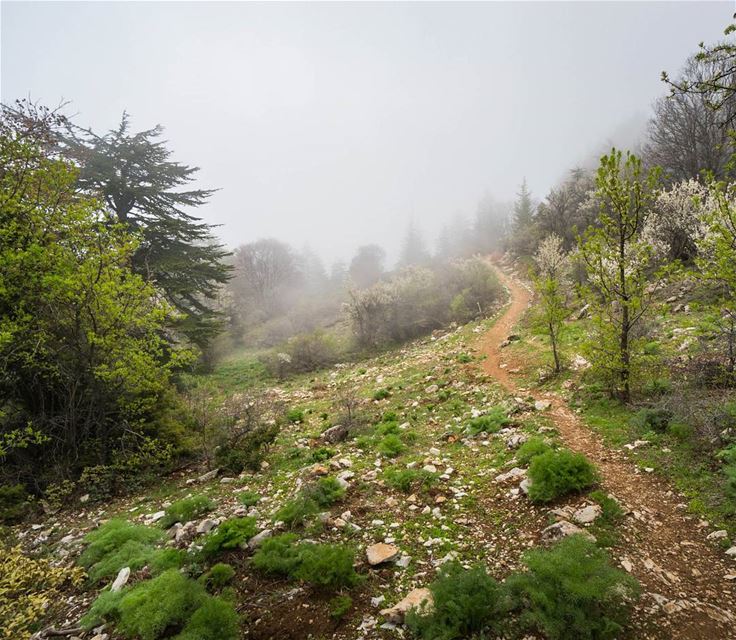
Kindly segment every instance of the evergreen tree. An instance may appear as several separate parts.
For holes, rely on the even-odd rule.
[[[191,210],[205,203],[214,191],[202,189],[185,189],[199,169],[171,160],[172,153],[160,137],[163,131],[161,126],[135,133],[131,133],[128,115],[124,114],[118,128],[99,136],[90,131],[77,131],[66,140],[69,152],[80,165],[79,185],[82,189],[102,199],[121,225],[141,236],[141,242],[133,258],[133,269],[159,288],[168,300],[181,314],[177,327],[193,342],[203,348],[220,328],[220,315],[214,307],[221,285],[228,280],[230,268],[222,262],[228,253],[212,236],[212,227],[191,214]]]
[[[524,179],[517,194],[517,199],[514,205],[514,214],[513,221],[515,230],[520,230],[525,229],[532,225],[534,217],[534,206],[531,193],[527,185],[526,179]]]
[[[418,228],[414,224],[412,220],[408,227],[403,242],[399,262],[399,266],[409,266],[426,264],[430,259],[429,253],[425,246],[423,238]]]

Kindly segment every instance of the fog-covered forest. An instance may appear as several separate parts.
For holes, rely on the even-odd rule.
[[[728,3],[27,3],[3,2],[0,158],[0,639],[209,640],[312,638],[736,639],[736,24]],[[99,25],[119,26],[104,38]]]

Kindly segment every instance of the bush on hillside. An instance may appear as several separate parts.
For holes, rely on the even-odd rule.
[[[517,451],[515,456],[519,465],[524,466],[530,463],[532,459],[547,452],[552,450],[551,445],[546,442],[543,438],[535,436],[529,439],[522,444]]]
[[[549,550],[533,549],[524,556],[527,572],[511,575],[506,582],[519,612],[517,623],[519,627],[532,633],[540,633],[551,640],[604,640],[618,637],[626,624],[632,599],[638,594],[639,588],[634,578],[610,565],[607,554],[583,536],[575,535],[564,539]]]
[[[160,521],[160,525],[164,528],[169,528],[178,522],[183,523],[190,521],[212,511],[216,505],[209,497],[202,495],[197,495],[176,501],[166,508],[164,517]]]
[[[442,565],[437,579],[428,586],[433,596],[433,605],[425,610],[411,610],[407,615],[406,624],[418,637],[430,640],[450,640],[473,637],[477,634],[481,634],[500,631],[508,608],[508,601],[504,587],[488,574],[485,567],[479,566],[467,570],[455,561]]]
[[[477,435],[483,432],[490,433],[494,433],[498,431],[503,427],[511,423],[504,410],[500,407],[494,407],[486,413],[471,419],[466,426],[466,431],[471,435]]]
[[[556,451],[549,451],[533,458],[530,464],[528,474],[531,484],[529,488],[529,498],[534,502],[549,502],[555,499],[568,494],[581,491],[594,485],[598,480],[598,475],[596,469],[583,454],[563,449]]]
[[[208,533],[204,540],[202,549],[202,553],[205,558],[210,558],[224,551],[237,549],[258,533],[257,523],[254,517],[242,517],[240,518],[232,518],[222,523],[216,528]]]

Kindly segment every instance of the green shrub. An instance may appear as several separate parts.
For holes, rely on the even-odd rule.
[[[386,483],[390,486],[405,493],[409,493],[420,488],[427,489],[437,481],[437,474],[426,471],[422,469],[401,469],[389,468],[384,471],[383,476]]]
[[[380,436],[385,436],[390,434],[394,434],[399,435],[400,433],[399,425],[397,421],[384,421],[375,426],[375,430],[376,434]]]
[[[398,424],[398,416],[396,412],[394,411],[387,411],[383,413],[382,418],[382,422],[397,422]]]
[[[29,496],[22,484],[17,484],[13,485],[4,485],[0,486],[0,524],[11,524],[20,521],[28,512],[30,507]]]
[[[457,356],[457,360],[459,363],[463,363],[463,364],[472,362],[472,358],[469,354],[465,353],[462,353]]]
[[[215,462],[220,469],[237,474],[245,470],[258,471],[267,451],[276,439],[280,430],[278,424],[266,424],[255,427],[231,442],[225,443],[217,448],[215,452]]]
[[[187,552],[181,549],[167,548],[154,550],[147,563],[150,569],[152,575],[157,575],[171,568],[181,568],[187,562]]]
[[[374,442],[372,437],[365,435],[363,435],[356,438],[355,442],[355,446],[359,449],[364,451],[368,450],[372,447]]]
[[[312,500],[320,507],[326,507],[330,506],[344,497],[346,491],[335,477],[325,477],[318,480],[318,481],[305,487],[302,492],[306,498]]]
[[[196,610],[204,603],[206,596],[204,588],[196,582],[187,578],[176,569],[171,569],[152,579],[136,584],[121,598],[117,607],[118,622],[117,629],[129,638],[139,637],[143,640],[155,640],[163,635],[167,629],[185,624]]]
[[[320,447],[311,452],[310,457],[313,462],[321,462],[331,459],[335,454],[335,450],[325,447]]]
[[[260,500],[261,496],[254,492],[248,491],[244,491],[238,494],[238,499],[242,505],[246,507],[250,507],[256,505]]]
[[[642,390],[645,395],[652,396],[659,396],[670,393],[673,389],[672,382],[666,378],[654,378],[643,386]]]
[[[298,543],[295,534],[283,534],[264,541],[252,558],[254,568],[272,575],[282,575],[331,590],[354,586],[360,579],[353,566],[355,559],[354,551],[347,546],[306,542]]]
[[[286,412],[286,418],[288,422],[293,423],[299,423],[304,421],[304,411],[298,408],[292,408]]]
[[[127,587],[118,592],[112,592],[108,590],[103,590],[93,603],[89,610],[80,620],[80,626],[86,629],[91,629],[102,624],[107,621],[116,619],[118,615],[118,609],[120,602],[125,595],[130,591],[130,587]]]
[[[549,451],[533,458],[530,464],[528,474],[531,484],[529,488],[529,498],[534,502],[548,502],[570,493],[581,491],[595,484],[599,478],[595,468],[583,454],[562,449],[558,451]]]
[[[552,448],[543,438],[535,436],[523,443],[516,452],[516,458],[519,465],[524,466],[530,463],[532,459],[547,452],[552,450]]]
[[[281,575],[288,576],[292,575],[299,563],[299,550],[296,544],[298,537],[294,534],[287,533],[268,538],[262,542],[252,559],[252,564],[257,570],[270,575]]]
[[[387,389],[383,388],[374,392],[372,398],[376,401],[380,401],[390,397],[390,393]]]
[[[173,640],[237,640],[239,636],[239,625],[238,616],[232,603],[221,597],[208,597],[193,614],[180,634],[176,635]]]
[[[417,636],[431,640],[452,640],[458,638],[466,638],[491,631],[498,631],[508,609],[507,597],[504,588],[481,566],[466,570],[458,562],[448,562],[441,567],[438,577],[429,587],[433,597],[433,605],[428,611],[412,610],[407,614],[406,623]]]
[[[657,433],[665,433],[669,424],[673,417],[673,413],[667,409],[653,408],[646,408],[638,412],[632,419],[632,424],[642,431],[653,431]]]
[[[398,435],[390,434],[382,438],[377,447],[377,451],[384,456],[392,458],[400,455],[406,448]]]
[[[476,435],[482,432],[490,433],[494,433],[498,431],[503,427],[509,425],[511,422],[504,411],[501,407],[494,407],[485,414],[472,419],[466,424],[466,431],[471,435]]]
[[[230,582],[235,575],[235,571],[231,565],[224,563],[217,563],[211,567],[209,571],[200,576],[199,581],[209,589],[219,590]]]
[[[274,520],[284,522],[288,527],[293,528],[301,525],[308,519],[318,513],[319,509],[315,502],[300,494],[293,499],[285,503],[274,515]]]
[[[94,582],[115,575],[121,568],[128,566],[133,570],[139,569],[148,564],[155,552],[152,545],[160,541],[163,535],[161,531],[141,525],[135,525],[120,519],[112,519],[86,535],[84,540],[88,546],[79,558],[78,563],[87,569],[90,579]]]
[[[206,559],[223,551],[236,549],[245,543],[258,532],[255,518],[249,517],[242,517],[240,518],[233,518],[224,522],[212,531],[208,533],[203,544],[202,553]]]
[[[693,436],[693,430],[691,426],[682,422],[670,422],[666,431],[676,439],[682,441],[687,441]]]
[[[529,571],[509,576],[507,583],[519,612],[518,625],[523,629],[542,634],[551,640],[601,640],[618,637],[626,624],[631,598],[638,594],[638,585],[632,577],[610,565],[607,554],[581,535],[564,538],[550,550],[537,549],[528,552],[523,559]]]
[[[329,607],[330,615],[333,619],[340,620],[345,617],[352,607],[353,605],[353,601],[351,597],[345,594],[334,597],[329,603]]]
[[[215,503],[209,498],[203,495],[199,495],[182,499],[171,504],[165,511],[165,515],[160,521],[161,526],[166,529],[178,522],[183,523],[190,521],[212,511],[215,507]]]

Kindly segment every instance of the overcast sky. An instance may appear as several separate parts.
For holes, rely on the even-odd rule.
[[[162,123],[178,160],[200,166],[200,186],[221,188],[200,214],[209,222],[223,225],[218,233],[229,247],[265,236],[276,236],[299,247],[308,244],[327,258],[349,257],[358,244],[378,241],[394,253],[411,217],[430,239],[454,213],[472,214],[484,193],[511,199],[524,176],[538,198],[566,171],[615,138],[629,144],[632,130],[647,119],[651,102],[666,91],[660,79],[661,70],[677,71],[699,42],[719,39],[734,10],[734,2],[500,3],[293,3],[13,2],[1,1],[1,100],[28,96],[52,105],[68,99],[77,122],[101,130],[115,126],[126,109],[137,129]]]

